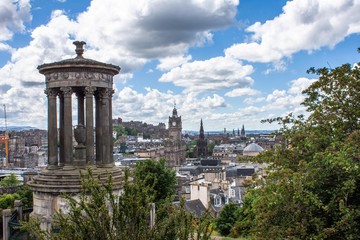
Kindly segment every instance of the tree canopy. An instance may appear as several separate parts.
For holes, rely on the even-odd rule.
[[[60,212],[55,215],[53,225],[57,230],[44,231],[40,229],[40,224],[38,220],[32,220],[24,224],[23,228],[37,237],[37,239],[51,240],[60,239],[86,239],[113,240],[162,239],[173,239],[186,240],[190,239],[205,240],[210,239],[210,235],[212,231],[210,225],[211,221],[207,214],[203,215],[200,219],[195,219],[193,215],[185,211],[183,201],[178,205],[172,204],[171,197],[174,191],[168,191],[171,185],[174,188],[173,173],[170,169],[166,169],[163,161],[157,162],[154,160],[147,160],[137,166],[137,169],[133,172],[126,170],[121,194],[117,194],[113,192],[112,180],[110,175],[107,183],[101,183],[99,179],[90,172],[82,177],[82,190],[78,197],[74,197],[69,195],[64,195],[69,202],[70,210],[68,214],[63,214]],[[152,203],[156,203],[156,215],[155,224],[150,227],[150,211]],[[155,176],[159,173],[159,177]],[[163,195],[159,195],[160,191]]]
[[[306,97],[303,104],[311,114],[307,117],[290,115],[284,118],[275,118],[282,126],[282,132],[286,141],[284,145],[274,150],[266,151],[257,156],[258,160],[268,162],[269,166],[266,179],[257,179],[252,182],[245,199],[244,206],[240,209],[238,219],[231,231],[238,235],[249,235],[257,239],[266,239],[270,236],[275,239],[357,239],[360,234],[360,102],[360,70],[358,66],[353,67],[348,63],[334,69],[323,68],[317,69],[311,68],[308,73],[318,74],[319,79],[304,91]]]
[[[142,161],[136,164],[136,167],[134,171],[134,183],[135,183],[141,186],[145,186],[149,188],[149,193],[154,197],[154,201],[157,203],[166,199],[173,197],[175,193],[175,186],[177,182],[176,173],[175,171],[171,169],[166,167],[165,159],[162,158],[158,161],[153,159],[149,159],[145,161]]]

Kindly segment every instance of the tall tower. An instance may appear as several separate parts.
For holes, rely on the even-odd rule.
[[[168,127],[169,134],[169,138],[173,140],[181,141],[182,123],[181,118],[182,117],[177,115],[177,110],[175,106],[174,107],[172,115],[173,116],[169,116]]]
[[[240,135],[243,137],[245,137],[245,130],[244,125],[243,123]]]
[[[75,41],[77,57],[38,66],[39,72],[45,76],[46,87],[45,91],[48,101],[48,163],[47,168],[42,170],[39,175],[34,177],[28,184],[33,191],[33,210],[32,215],[40,220],[42,229],[50,229],[54,214],[61,209],[65,214],[70,205],[61,193],[76,195],[82,190],[81,183],[81,172],[88,168],[93,169],[94,176],[99,176],[100,181],[106,181],[107,175],[111,174],[114,181],[113,186],[113,191],[120,191],[122,179],[122,169],[115,167],[112,147],[112,112],[113,76],[119,73],[121,67],[84,58],[83,55],[85,42]],[[77,108],[77,121],[73,124],[73,103]],[[72,95],[77,95],[77,101],[73,101]],[[73,144],[73,135],[77,143]]]
[[[202,118],[200,124],[199,139],[197,141],[197,157],[200,158],[206,158],[208,153],[207,144],[207,139],[206,141],[204,131],[203,124]]]
[[[168,138],[165,142],[165,154],[167,162],[168,167],[174,167],[179,166],[184,163],[185,163],[186,159],[186,148],[185,143],[182,139],[182,123],[181,116],[178,116],[177,110],[175,105],[172,114],[172,116],[169,116],[168,127]]]

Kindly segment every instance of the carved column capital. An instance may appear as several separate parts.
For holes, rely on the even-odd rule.
[[[44,91],[44,92],[47,96],[48,97],[56,97],[58,95],[58,91],[54,89],[50,88],[46,88]]]
[[[67,97],[71,97],[71,96],[73,92],[71,87],[61,87],[60,90],[62,91],[64,96]]]
[[[106,98],[110,98],[108,97],[112,96],[111,90],[113,89],[103,88],[98,91],[98,96],[103,99]]]
[[[86,87],[85,88],[85,94],[86,96],[93,95],[94,95],[95,91],[96,91],[96,87],[88,86]]]

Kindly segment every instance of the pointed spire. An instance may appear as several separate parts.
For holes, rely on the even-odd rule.
[[[245,132],[244,123],[242,126],[241,132],[241,136],[245,136]]]
[[[200,132],[199,137],[200,139],[204,139],[205,137],[204,133],[203,124],[202,117],[201,119],[200,128]]]

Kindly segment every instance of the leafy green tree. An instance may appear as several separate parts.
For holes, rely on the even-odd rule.
[[[215,221],[216,223],[216,228],[219,232],[220,234],[224,236],[228,236],[229,235],[232,228],[236,221],[236,213],[239,207],[237,204],[233,203],[229,203],[224,206],[219,215],[216,219]]]
[[[121,136],[127,135],[127,132],[126,132],[124,127],[122,126],[113,126],[113,130],[117,132],[117,138]]]
[[[12,188],[20,186],[21,184],[20,180],[18,180],[16,175],[13,173],[9,174],[11,175],[5,177],[4,179],[0,181],[0,187],[5,188]]]
[[[192,141],[186,143],[186,157],[189,158],[195,158],[196,156],[196,140],[192,140]]]
[[[20,196],[17,194],[16,193],[12,194],[7,194],[7,193],[0,196],[0,209],[4,209],[11,208],[14,206],[14,201],[20,199]]]
[[[16,194],[18,194],[20,198],[19,200],[21,200],[23,204],[23,207],[28,208],[32,207],[33,205],[33,192],[31,191],[27,185],[22,185],[17,189]]]
[[[245,198],[245,204],[239,212],[238,219],[233,228],[232,232],[236,234],[248,234],[257,239],[266,239],[270,236],[275,239],[357,239],[360,234],[360,152],[358,148],[360,141],[360,91],[359,68],[345,64],[334,69],[310,69],[310,73],[319,74],[319,79],[303,92],[308,95],[303,103],[311,114],[306,120],[303,116],[296,117],[289,115],[288,117],[275,119],[280,122],[286,143],[281,147],[261,153],[257,158],[270,164],[266,180],[257,180],[253,182]]]
[[[207,218],[200,219],[198,226],[202,226],[202,228],[198,227],[194,224],[194,217],[189,213],[185,212],[183,202],[179,209],[169,201],[165,201],[157,205],[155,226],[151,227],[149,223],[150,215],[150,205],[154,200],[154,196],[150,190],[151,186],[141,185],[144,182],[130,181],[130,172],[126,170],[122,194],[118,195],[113,192],[111,176],[106,184],[102,184],[98,178],[94,177],[90,171],[88,175],[82,177],[82,191],[77,199],[66,194],[66,198],[70,204],[70,211],[67,215],[60,213],[56,214],[55,219],[53,224],[57,231],[47,231],[41,230],[38,220],[33,220],[23,225],[23,228],[34,235],[38,239],[58,239],[99,239],[103,240],[118,239],[123,240],[152,239],[156,240],[165,239],[173,239],[186,240],[190,239],[205,240],[210,239],[210,230]]]
[[[150,194],[154,197],[154,201],[157,203],[166,199],[174,197],[175,191],[175,186],[177,182],[176,173],[175,171],[171,169],[166,167],[166,162],[163,158],[158,161],[153,159],[150,159],[137,163],[134,173],[134,182],[139,185],[149,187]]]

